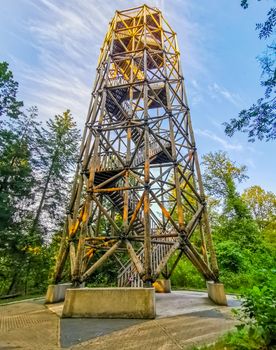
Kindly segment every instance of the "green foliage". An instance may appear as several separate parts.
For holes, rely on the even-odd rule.
[[[234,309],[234,313],[239,321],[235,331],[232,331],[223,336],[214,344],[210,346],[205,346],[198,348],[194,348],[194,350],[198,349],[205,350],[217,350],[221,349],[230,350],[272,350],[276,348],[276,289],[275,270],[271,278],[268,278],[265,285],[261,287],[254,287],[251,289],[247,289],[241,298],[242,302],[240,309]]]
[[[236,183],[245,179],[245,167],[237,165],[231,161],[225,152],[208,153],[204,158],[204,174],[205,186],[208,190],[209,195],[214,195],[208,197],[208,204],[212,203],[210,208],[213,237],[220,273],[220,279],[224,284],[227,291],[239,293],[243,292],[245,287],[252,288],[256,285],[262,285],[272,273],[272,269],[275,265],[275,248],[268,240],[264,241],[264,235],[273,237],[271,229],[273,220],[272,210],[274,198],[272,194],[267,195],[267,193],[261,189],[255,192],[255,187],[241,196],[236,189]],[[182,258],[172,277],[173,285],[184,288],[204,288],[204,282],[201,276],[191,265],[186,258]],[[267,227],[268,233],[259,225],[252,208],[260,210],[266,217],[265,222],[271,222]],[[261,207],[264,206],[263,211]]]
[[[246,217],[242,218],[238,216],[234,216],[229,218],[225,217],[220,217],[220,223],[214,230],[214,234],[218,239],[223,240],[230,240],[238,242],[239,246],[245,248],[249,248],[251,247],[254,251],[254,247],[258,244],[261,244],[261,236],[257,226],[255,222],[251,219]]]
[[[32,172],[30,161],[30,152],[28,146],[25,141],[20,139],[17,135],[11,132],[1,132],[0,159],[0,229],[3,229],[10,225],[14,221],[17,203],[28,196],[31,192]]]
[[[17,100],[18,83],[13,80],[13,75],[8,69],[8,64],[5,62],[0,63],[0,115],[1,119],[0,124],[0,230],[4,230],[16,223],[19,216],[22,216],[23,208],[22,203],[31,195],[31,186],[34,182],[32,171],[32,160],[30,136],[34,128],[33,115],[34,113],[32,109],[24,113],[20,109],[24,104]]]
[[[227,241],[221,242],[216,245],[216,251],[218,260],[220,264],[220,268],[226,271],[237,273],[243,270],[244,268],[244,257],[240,249],[240,245],[233,241],[228,240],[230,241]]]
[[[217,219],[215,228],[213,227],[215,237],[217,237],[220,241],[227,240],[231,240],[237,242],[244,247],[252,246],[260,241],[261,237],[257,226],[251,215],[246,203],[239,194],[236,189],[235,181],[241,182],[246,179],[245,170],[246,170],[245,166],[239,166],[231,161],[225,152],[207,153],[203,158],[204,171],[203,176],[205,187],[209,195],[213,196],[221,199],[222,209],[222,213]]]
[[[18,84],[16,81],[14,81],[12,72],[9,70],[9,66],[7,62],[0,62],[0,118],[17,118],[21,113],[20,109],[23,105],[23,102],[17,100]],[[0,125],[1,126],[2,121]]]
[[[244,191],[241,197],[247,205],[250,211],[252,216],[258,225],[260,229],[270,228],[276,230],[276,198],[275,194],[269,191],[266,191],[259,186],[252,186]]]
[[[249,329],[249,333],[254,334],[255,330],[258,335],[261,330],[262,337],[265,341],[267,345],[275,344],[276,340],[276,292],[275,275],[274,278],[274,285],[272,279],[269,286],[266,285],[260,288],[255,286],[251,290],[247,290],[246,294],[243,295],[244,300],[242,301],[242,305],[241,310],[238,310],[237,313],[239,319],[242,323],[238,329],[244,328],[247,325]]]
[[[100,267],[95,272],[87,281],[87,286],[117,286],[117,281],[118,267],[119,269],[118,263],[115,258],[112,255],[105,263],[105,264]],[[98,258],[100,257],[99,255]]]
[[[63,219],[65,208],[64,204],[67,202],[67,197],[69,192],[70,180],[73,168],[76,163],[78,151],[78,145],[80,136],[74,120],[69,110],[67,110],[61,115],[56,115],[54,118],[47,121],[47,128],[37,129],[36,131],[38,146],[40,151],[38,159],[39,169],[39,175],[38,185],[36,190],[40,193],[40,197],[39,204],[36,211],[32,227],[32,230],[38,230],[41,234],[46,235],[57,227]],[[63,203],[62,208],[59,204]]]
[[[0,294],[10,294],[18,291],[24,294],[40,293],[40,292],[45,290],[48,283],[48,275],[50,266],[53,262],[51,252],[49,248],[33,241],[27,236],[23,237],[16,233],[18,240],[17,244],[12,246],[9,250],[5,249],[2,253],[0,260],[1,271]]]
[[[201,275],[191,263],[187,258],[183,257],[179,262],[176,269],[175,270],[171,277],[171,282],[173,287],[178,288],[182,288],[187,289],[191,288],[200,289],[204,289],[206,286],[205,282],[202,276]],[[173,264],[174,260],[176,259],[177,253],[175,253],[170,259],[168,263],[170,269]]]
[[[227,172],[223,170],[219,173],[215,173],[210,166],[214,159],[208,157],[207,168],[208,176],[205,176],[205,181],[210,181],[212,186],[216,180],[222,181],[224,190],[221,212],[214,222],[213,229],[214,239],[220,271],[220,279],[224,284],[227,291],[242,293],[242,305],[240,310],[236,312],[239,322],[236,331],[228,333],[215,344],[207,347],[200,347],[200,349],[219,349],[234,350],[275,349],[276,345],[276,303],[275,246],[269,240],[263,241],[264,237],[273,232],[275,223],[275,195],[270,192],[265,192],[260,186],[253,186],[244,192],[241,197],[237,191],[235,183],[238,179],[235,172]],[[211,193],[219,198],[222,193],[220,186],[217,193]],[[231,170],[231,160],[228,164]]]
[[[236,326],[237,330],[229,333],[223,337],[222,342],[226,347],[226,349],[239,350],[248,350],[271,349],[275,348],[276,342],[276,305],[275,280],[274,285],[259,287],[253,287],[252,289],[248,289],[242,297],[242,302],[241,309],[234,310],[237,317],[240,323]],[[272,280],[268,282],[272,284]]]
[[[50,227],[53,231],[59,229],[59,223],[65,210],[66,198],[69,189],[72,166],[76,157],[77,145],[79,138],[75,123],[69,111],[48,121],[47,128],[42,128],[40,123],[36,121],[38,114],[37,108],[33,107],[26,111],[22,110],[23,103],[17,100],[18,83],[14,81],[12,73],[8,69],[7,62],[0,63],[0,206],[0,294],[20,293],[24,294],[37,293],[44,291],[48,283],[48,275],[53,263],[56,248],[55,244],[48,245],[46,235],[49,231],[43,230],[38,224],[43,213],[43,227]]]
[[[229,123],[224,123],[225,127],[225,133],[229,136],[233,136],[234,132],[241,131],[247,133],[249,141],[254,142],[256,138],[260,140],[264,139],[267,141],[276,139],[276,113],[275,115],[276,105],[275,91],[276,83],[276,62],[275,58],[276,50],[276,45],[274,40],[268,44],[265,52],[260,56],[258,58],[262,71],[262,77],[261,84],[265,89],[264,97],[258,99],[256,103],[252,105],[249,109],[242,110],[237,118],[232,118]],[[271,7],[267,14],[266,22],[256,24],[256,30],[259,30],[259,39],[268,39],[275,34],[276,14],[276,7]],[[241,6],[246,9],[248,6],[248,0],[241,0]]]
[[[212,153],[211,152],[203,156],[203,160],[202,164],[204,168],[203,179],[206,191],[208,195],[221,199],[226,197],[229,191],[229,187],[232,182],[236,181],[241,182],[248,178],[245,173],[246,171],[246,167],[236,165],[235,162],[231,161],[225,152],[221,151]]]

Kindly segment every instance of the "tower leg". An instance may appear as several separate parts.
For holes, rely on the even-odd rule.
[[[55,284],[49,285],[47,291],[45,299],[45,303],[47,304],[56,303],[64,300],[65,298],[65,294],[67,289],[72,287],[72,284],[70,283],[65,283],[63,284]]]
[[[227,306],[227,301],[224,289],[224,285],[221,283],[216,283],[213,281],[207,281],[207,288],[208,296],[214,303],[218,305]]]

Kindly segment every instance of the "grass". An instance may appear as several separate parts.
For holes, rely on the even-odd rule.
[[[45,294],[38,293],[34,293],[36,294],[23,295],[8,299],[0,299],[0,305],[4,305],[27,300],[34,299],[43,298]]]

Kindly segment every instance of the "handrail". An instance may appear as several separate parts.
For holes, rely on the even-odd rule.
[[[122,77],[115,76],[117,77],[114,78],[110,77],[109,79],[108,77],[108,82],[107,86],[109,87],[113,87],[123,85],[130,83]]]
[[[119,271],[117,279],[118,281],[118,286],[127,286],[128,283],[130,287],[143,286],[143,281],[141,280],[139,275],[132,261],[128,259],[128,261]],[[160,265],[166,261],[176,249],[176,245],[169,245],[157,244],[153,246],[151,257],[152,271],[156,271]],[[138,251],[137,255],[140,260],[143,260],[144,256],[144,250],[142,246]],[[167,237],[165,240],[169,241],[176,242],[175,238],[171,237]]]
[[[120,169],[122,168],[122,164],[117,157],[116,159],[114,153],[108,152],[103,156],[102,157],[102,161],[98,162],[100,163],[96,170],[97,171]],[[154,157],[156,155],[162,151],[162,149],[155,139],[152,139],[149,144],[150,148],[149,153],[150,158]],[[134,159],[133,164],[134,167],[144,163],[145,157],[144,151],[144,147],[141,147],[137,152]],[[164,145],[166,147],[164,148],[169,148],[171,144],[170,145],[170,141],[160,140],[160,143]],[[121,156],[124,162],[127,159]]]

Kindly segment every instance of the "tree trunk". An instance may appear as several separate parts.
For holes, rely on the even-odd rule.
[[[12,291],[17,281],[17,278],[19,274],[19,271],[16,271],[13,276],[12,279],[12,280],[7,291],[7,295],[11,294]]]
[[[40,202],[37,210],[36,213],[31,230],[31,233],[33,233],[37,227],[42,210],[45,200],[46,194],[48,189],[49,183],[51,179],[54,163],[54,161],[55,157],[53,157],[51,165],[47,176],[45,184],[43,190]]]

